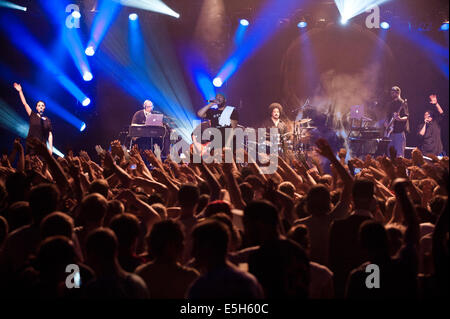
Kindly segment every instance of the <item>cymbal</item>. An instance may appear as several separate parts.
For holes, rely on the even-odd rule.
[[[313,129],[317,129],[317,127],[301,127],[298,129],[302,130]]]
[[[305,124],[313,120],[309,118],[305,118],[307,119],[302,119],[294,122],[300,124]]]

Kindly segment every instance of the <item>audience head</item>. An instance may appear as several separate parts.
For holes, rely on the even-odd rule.
[[[330,210],[330,193],[327,187],[319,184],[312,187],[309,191],[306,198],[307,205],[307,209],[310,214],[318,216],[327,214]]]
[[[373,182],[367,179],[363,178],[359,178],[354,181],[352,192],[355,209],[372,210],[374,206],[374,186]]]
[[[45,217],[42,221],[40,226],[41,238],[43,240],[50,237],[55,236],[62,236],[67,238],[71,241],[74,231],[74,226],[73,219],[68,215],[64,213],[60,212],[54,212]]]
[[[244,182],[239,185],[239,186],[241,193],[243,199],[246,204],[250,203],[254,198],[255,193],[253,189],[251,184],[247,182]]]
[[[33,219],[32,216],[31,209],[28,202],[22,201],[17,201],[8,207],[8,208],[5,212],[5,217],[7,218],[10,229],[12,231],[21,227],[27,225],[31,224]]]
[[[193,184],[185,184],[180,187],[178,194],[178,200],[179,204],[182,209],[193,210],[198,203],[199,197],[200,195],[199,190],[197,186]]]
[[[219,221],[210,219],[197,225],[192,231],[193,245],[192,255],[195,257],[200,266],[207,268],[225,262],[226,257],[228,250],[228,245],[230,236],[226,225]]]
[[[246,206],[244,210],[243,222],[245,231],[245,239],[250,242],[247,244],[255,245],[259,244],[268,239],[274,239],[278,238],[278,229],[279,221],[278,210],[271,202],[263,200],[253,201]]]
[[[210,219],[215,220],[217,220],[221,222],[227,226],[230,236],[229,251],[233,251],[237,250],[240,246],[242,241],[241,236],[238,230],[233,224],[232,220],[227,214],[223,213],[218,213],[211,216]]]
[[[300,225],[296,225],[292,226],[287,235],[288,238],[296,242],[308,253],[310,249],[310,245],[309,232],[307,226],[302,224],[298,224]]]
[[[49,214],[56,210],[59,202],[60,193],[56,186],[52,184],[41,184],[32,188],[29,195],[29,203],[31,211],[33,218],[33,222],[37,225],[39,225],[42,219]]]
[[[129,251],[134,249],[138,239],[140,233],[140,229],[139,222],[138,218],[131,214],[126,213],[115,216],[112,219],[109,226],[114,232],[117,238],[119,247]]]
[[[384,228],[386,228],[386,232],[388,241],[389,249],[389,254],[392,258],[393,257],[398,253],[403,244],[403,240],[405,229],[406,228],[402,225],[398,224],[389,224]]]
[[[8,196],[8,202],[13,203],[17,201],[21,201],[25,200],[30,186],[30,182],[25,173],[21,172],[15,172],[11,174],[6,178],[5,186]]]
[[[101,194],[97,193],[93,193],[88,195],[84,197],[81,203],[80,212],[80,217],[82,221],[86,224],[91,224],[101,226],[104,220],[108,206],[107,200]]]
[[[288,195],[289,197],[294,198],[295,196],[295,186],[290,182],[286,181],[279,184],[278,189],[279,190],[284,193]]]
[[[184,248],[184,236],[180,226],[178,223],[172,220],[165,220],[155,224],[152,229],[147,239],[147,243],[150,255],[157,259],[163,259],[175,262],[178,260],[181,255]]]
[[[210,217],[218,213],[224,213],[230,217],[232,217],[231,209],[230,204],[229,204],[225,201],[220,200],[216,200],[208,204],[204,212],[204,216],[206,217]]]
[[[39,270],[41,278],[52,281],[64,281],[67,276],[66,269],[67,265],[76,263],[76,256],[72,241],[66,237],[62,236],[52,236],[42,241],[38,249],[37,258],[37,269]]]
[[[369,255],[369,258],[389,258],[389,253],[388,240],[385,228],[381,223],[370,220],[367,220],[361,224],[359,232],[359,236],[361,245],[366,249]],[[374,261],[373,259],[369,261]]]
[[[97,275],[100,275],[98,271],[106,267],[113,267],[117,265],[118,244],[116,236],[112,230],[108,228],[97,228],[92,231],[88,236],[86,242],[86,249],[87,261],[89,265],[93,268]]]
[[[97,179],[90,184],[89,189],[89,194],[97,193],[102,195],[104,198],[108,198],[109,185],[106,179]]]
[[[125,207],[123,203],[119,200],[114,199],[116,200],[109,200],[107,203],[107,210],[106,215],[104,219],[104,225],[109,225],[110,222],[113,217],[123,214],[125,211]]]

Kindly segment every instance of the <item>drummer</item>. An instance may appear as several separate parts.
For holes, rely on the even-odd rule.
[[[269,133],[270,128],[277,128],[280,135],[280,141],[282,145],[282,149],[286,149],[286,142],[291,134],[290,133],[287,124],[280,118],[283,111],[283,107],[278,103],[273,103],[269,105],[268,111],[270,118],[264,122],[264,126]]]

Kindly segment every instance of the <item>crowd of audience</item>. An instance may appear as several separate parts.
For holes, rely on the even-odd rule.
[[[274,174],[264,175],[257,163],[186,163],[178,164],[168,159],[163,160],[151,151],[134,147],[128,152],[117,141],[111,142],[110,151],[101,151],[94,161],[84,150],[77,156],[70,150],[64,158],[52,157],[43,143],[33,138],[26,141],[26,153],[18,138],[14,142],[11,154],[2,155],[0,171],[0,285],[3,298],[140,298],[173,299],[237,298],[246,299],[303,298],[319,299],[340,298],[431,298],[449,295],[448,157],[425,159],[419,150],[413,150],[411,159],[397,157],[392,149],[389,156],[346,159],[345,149],[335,155],[326,140],[318,139],[316,154],[300,160],[278,158],[278,169]],[[369,263],[379,266],[380,288],[368,288],[366,267]],[[71,276],[66,267],[72,263],[80,267],[77,276]],[[70,288],[68,282],[77,284],[80,288]],[[325,158],[331,167],[322,167]]]

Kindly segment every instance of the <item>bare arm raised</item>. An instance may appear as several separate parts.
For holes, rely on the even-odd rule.
[[[20,98],[23,104],[28,115],[29,117],[31,114],[32,110],[30,106],[28,104],[23,93],[23,91],[21,85],[17,83],[14,83],[14,88],[19,92]]]

